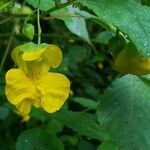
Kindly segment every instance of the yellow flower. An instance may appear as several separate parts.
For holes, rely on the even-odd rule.
[[[19,68],[17,69],[10,69],[6,74],[6,83],[5,92],[8,99],[10,103],[14,104],[22,115],[26,115],[29,114],[29,113],[33,104],[36,108],[41,107],[46,111],[50,113],[54,112],[60,109],[68,97],[69,96],[70,88],[70,83],[66,76],[62,75],[64,74],[48,72],[51,67],[55,68],[59,66],[61,62],[62,58],[62,53],[60,49],[60,48],[55,45],[50,44],[42,44],[39,46],[31,42],[17,47],[12,51],[12,58]]]
[[[114,66],[113,66],[116,71],[127,74],[127,73],[131,74],[140,75],[149,74],[150,72],[150,57],[146,57],[139,53],[136,48],[132,43],[127,43],[127,45],[125,47],[117,56],[114,63]]]

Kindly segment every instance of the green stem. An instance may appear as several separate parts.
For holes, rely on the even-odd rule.
[[[8,54],[13,40],[14,32],[15,34],[15,28],[18,20],[18,18],[15,22],[10,36],[8,44],[5,50],[4,54],[0,63],[0,73],[2,71],[6,60]]]
[[[67,2],[59,5],[59,6],[54,7],[48,10],[46,13],[48,13],[48,14],[55,11],[68,6],[75,2],[77,0],[71,0]]]
[[[40,45],[41,41],[41,34],[42,32],[40,24],[40,11],[38,7],[37,14],[37,18],[38,32],[38,45]]]
[[[5,19],[1,21],[0,20],[0,25],[10,21],[14,18],[13,17],[9,17]]]
[[[24,21],[24,24],[26,24],[31,17],[37,10],[38,9],[34,10],[31,14],[28,15]]]

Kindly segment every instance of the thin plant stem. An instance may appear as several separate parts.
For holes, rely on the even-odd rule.
[[[3,69],[4,65],[6,61],[6,59],[9,53],[10,48],[12,44],[15,33],[15,29],[19,19],[16,19],[14,22],[14,23],[11,34],[9,40],[8,44],[5,50],[4,54],[0,63],[0,73]],[[25,0],[23,2],[23,6],[25,4]]]
[[[34,10],[31,14],[30,13],[24,21],[24,24],[26,24],[31,17],[37,10]]]
[[[60,9],[68,6],[75,2],[77,0],[71,0],[67,2],[59,5],[59,6],[54,7],[48,10],[46,13],[50,13]]]
[[[40,24],[40,11],[38,7],[37,12],[37,18],[38,32],[38,45],[40,45],[41,41],[41,34],[42,32]]]
[[[14,18],[13,17],[9,17],[5,19],[1,21],[0,20],[0,25],[10,21]]]
[[[13,40],[14,32],[15,34],[15,29],[17,22],[18,18],[15,22],[10,36],[8,44],[5,50],[4,54],[0,63],[0,73],[2,71],[6,60],[8,54]]]

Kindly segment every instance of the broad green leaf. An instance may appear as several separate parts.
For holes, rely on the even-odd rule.
[[[67,20],[65,20],[65,24],[71,32],[78,36],[82,38],[86,41],[90,43],[90,41],[88,33],[86,26],[85,19],[78,15],[76,14],[78,14],[80,10],[77,8],[72,7],[74,6],[68,6],[68,13],[69,13],[73,16],[71,17]]]
[[[149,7],[141,6],[137,4],[125,1],[126,0],[87,0],[78,0],[78,2],[80,2],[94,12],[98,17],[101,23],[118,29],[127,35],[136,46],[138,50],[146,56],[150,56],[150,9]]]
[[[42,109],[38,108],[32,107],[31,112],[30,111],[31,118],[34,118],[42,122],[44,122],[48,120],[49,116],[49,114]]]
[[[114,58],[116,58],[118,55],[124,48],[126,44],[126,42],[124,38],[120,35],[117,35],[113,37],[109,40],[108,44],[108,48]]]
[[[81,16],[79,15],[80,11],[77,7],[75,7],[72,5],[69,6],[59,10],[52,13],[52,15],[56,16],[57,18],[63,20],[65,24],[70,31],[71,32],[76,35],[80,37],[84,40],[91,44],[90,41],[86,25],[85,19]],[[66,2],[66,0],[62,0],[62,2]]]
[[[10,5],[11,5],[12,1],[13,0],[1,0],[0,3],[0,10],[1,10]]]
[[[99,89],[95,87],[89,83],[85,82],[83,85],[84,89],[84,92],[90,97],[94,99],[98,99],[98,101],[101,96],[101,94],[100,89]],[[94,71],[93,73],[93,70],[87,70],[86,73],[92,78],[96,79],[96,82],[99,84],[103,84],[103,80],[102,82],[101,79],[98,73],[97,75]]]
[[[62,143],[59,138],[54,135],[50,135],[44,130],[37,128],[33,129],[31,129],[24,132],[20,135],[17,141],[16,148],[16,150],[64,150],[63,144]]]
[[[59,133],[63,130],[63,126],[59,121],[55,120],[51,120],[48,124],[47,126],[47,130],[49,134],[54,134]]]
[[[62,138],[63,142],[67,143],[69,145],[76,146],[77,145],[79,141],[77,140],[79,140],[78,135],[71,135],[65,134],[67,135],[63,135]]]
[[[90,143],[90,141],[86,140],[88,141],[81,139],[79,142],[77,148],[78,146],[77,150],[95,150],[96,149],[95,145]]]
[[[141,0],[127,0],[128,2],[135,3],[141,5]]]
[[[97,103],[93,100],[87,98],[81,97],[75,97],[74,96],[73,101],[78,103],[83,106],[90,109],[94,109],[94,111],[97,107]]]
[[[38,6],[40,10],[46,11],[51,8],[55,6],[54,0],[27,0],[26,1],[35,8],[38,8]],[[40,3],[38,2],[40,1]]]
[[[104,138],[108,138],[104,136],[101,130],[99,125],[98,124],[95,120],[93,116],[87,113],[81,112],[64,111],[61,112],[57,113],[54,116],[54,118],[62,123],[68,127],[72,129],[80,134],[89,137],[87,138],[92,138],[100,140],[100,139]]]
[[[102,129],[110,138],[112,140],[118,145],[119,149],[124,150],[149,150],[150,146],[150,111],[150,80],[142,79],[136,76],[130,75],[126,75],[117,80],[105,91],[98,108],[98,119]]]
[[[106,45],[107,45],[109,40],[113,37],[113,33],[109,31],[103,31],[98,34],[97,35],[97,36],[94,40],[94,42],[100,43]]]
[[[115,145],[117,144],[111,141],[104,141],[106,142],[102,142],[102,143],[98,148],[97,150],[119,150],[117,146]]]

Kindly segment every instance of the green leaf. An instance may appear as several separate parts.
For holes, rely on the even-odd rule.
[[[141,5],[141,0],[126,0],[129,2]]]
[[[20,135],[17,141],[16,148],[16,150],[64,150],[63,144],[62,143],[59,138],[58,138],[54,135],[50,135],[45,131],[41,129],[37,128],[35,129],[31,129],[24,132]]]
[[[52,120],[48,123],[47,130],[49,134],[54,134],[59,133],[63,130],[63,126],[59,121],[55,120]]]
[[[12,0],[1,0],[0,3],[0,10],[4,9],[4,8],[9,6],[10,4],[11,6]]]
[[[76,146],[78,144],[79,140],[78,136],[76,135],[63,135],[62,138],[63,142],[67,144],[67,145]]]
[[[120,35],[117,35],[113,37],[109,40],[108,47],[109,51],[110,50],[113,57],[116,58],[118,55],[124,48],[126,44],[126,42],[124,38]]]
[[[78,144],[78,146],[77,150],[94,150],[95,149],[94,144],[91,144],[90,141],[87,141],[83,139],[81,139]]]
[[[62,123],[68,127],[72,129],[80,134],[89,137],[87,138],[92,138],[100,140],[100,139],[105,138],[101,130],[99,125],[98,124],[95,120],[93,116],[87,113],[81,112],[64,111],[57,113],[54,115],[54,118]]]
[[[148,0],[141,0],[141,1],[143,5],[147,5],[150,6],[150,1]]]
[[[87,98],[81,97],[74,97],[73,100],[74,101],[85,107],[90,109],[94,109],[94,111],[97,107],[97,103],[93,100]]]
[[[131,41],[135,44],[138,50],[146,56],[150,56],[150,48],[149,50],[150,44],[150,8],[148,7],[141,6],[137,4],[125,1],[126,0],[87,0],[79,0],[82,4],[86,6],[90,9],[95,12],[95,13],[98,17],[101,23],[118,29],[130,37]]]
[[[13,14],[20,15],[30,15],[34,12],[33,11],[30,7],[26,6],[24,6],[18,7],[16,4],[11,10],[12,15]]]
[[[55,6],[54,0],[40,0],[40,2],[39,4],[39,0],[26,0],[27,2],[35,8],[38,8],[38,6],[40,10],[46,11],[51,8]]]
[[[31,117],[43,122],[47,121],[49,117],[49,114],[45,111],[42,109],[34,107],[33,106],[30,113]]]
[[[102,44],[107,45],[109,41],[113,36],[113,33],[109,31],[104,31],[100,32],[94,40],[94,41]]]
[[[69,6],[68,9],[68,13],[69,13],[74,17],[70,17],[70,19],[66,20],[65,19],[65,24],[71,32],[80,37],[86,41],[90,43],[90,41],[88,33],[86,26],[86,24],[85,19],[78,15],[76,14],[79,13],[80,10],[77,8],[72,7],[74,6]]]
[[[98,146],[98,150],[119,150],[117,146],[115,145],[117,144],[111,141],[107,141],[103,142],[100,146],[99,148]]]
[[[114,82],[105,92],[101,100],[100,104],[98,108],[98,119],[102,129],[110,138],[112,140],[118,145],[119,149],[124,150],[149,150],[150,146],[150,114],[150,80],[142,79],[136,76],[132,75],[126,75],[115,81]]]
[[[4,106],[0,106],[0,120],[2,120],[6,119],[9,114],[9,109]]]
[[[51,14],[57,17],[58,15],[58,19],[59,19],[63,20],[65,24],[70,31],[71,32],[76,35],[80,37],[84,40],[88,42],[90,44],[91,44],[88,33],[86,25],[85,19],[79,15],[80,11],[78,8],[74,7],[71,5],[69,6],[54,12]],[[63,1],[65,0],[62,1],[64,2],[67,0]],[[61,16],[62,14],[62,18]],[[63,16],[64,14],[64,18]]]

